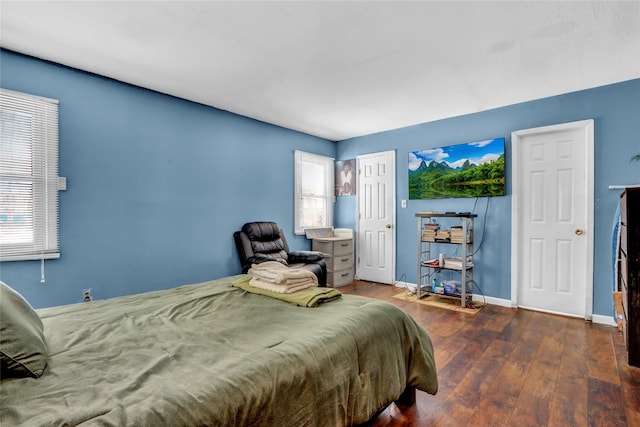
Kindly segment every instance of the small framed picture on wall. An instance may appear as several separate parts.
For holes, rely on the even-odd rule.
[[[354,171],[355,167],[355,159],[349,159],[351,160],[336,161],[335,192],[336,196],[343,196],[354,195],[356,194],[355,179],[355,175]]]

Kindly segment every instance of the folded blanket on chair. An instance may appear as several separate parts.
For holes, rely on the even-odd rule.
[[[318,282],[316,275],[310,271],[303,269],[295,268],[291,268],[275,261],[268,261],[258,264],[253,264],[247,273],[254,277],[258,278],[264,282],[268,282],[276,284],[292,285],[297,284],[307,283],[308,280],[312,280],[317,287]]]
[[[278,284],[265,281],[262,280],[258,277],[254,277],[250,280],[249,285],[253,287],[262,289],[277,293],[287,294],[314,286],[318,286],[311,279],[307,279],[300,283],[288,284]]]
[[[303,307],[316,307],[321,304],[335,300],[343,296],[338,290],[331,288],[318,287],[314,286],[288,294],[281,294],[254,287],[250,285],[251,276],[244,275],[231,285],[237,287],[251,293],[259,294],[265,296],[277,299],[296,305]]]

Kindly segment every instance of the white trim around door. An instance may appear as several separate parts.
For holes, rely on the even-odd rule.
[[[512,135],[512,220],[511,307],[520,307],[593,320],[594,208],[594,120],[584,120],[568,123],[515,131]],[[556,291],[568,293],[571,286],[584,286],[578,294],[584,297],[583,304],[576,300],[577,310],[567,312],[562,308],[544,308],[550,301],[544,297],[544,290],[540,287],[541,303],[523,304],[523,298],[543,275],[554,283],[550,286]],[[557,204],[561,205],[555,209],[567,218],[580,218],[575,223],[568,219],[563,230],[562,221],[552,221],[568,237],[558,237],[556,245],[545,246],[544,239],[525,238],[534,226],[537,218],[557,216],[553,208],[548,210],[543,204]],[[580,154],[578,163],[585,172],[573,177],[571,169],[549,167],[549,162],[557,162],[559,157],[571,158],[575,154]],[[575,283],[562,260],[570,260],[582,270],[579,281],[585,283]],[[586,245],[585,250],[573,251],[569,235],[582,240],[579,245]],[[558,191],[552,186],[559,183],[580,191],[578,197],[569,191]],[[530,266],[535,259],[546,261],[544,265]],[[575,200],[579,200],[576,207],[571,208],[570,200]],[[556,258],[549,255],[557,249]],[[545,199],[546,192],[554,195]],[[568,284],[563,281],[573,282]]]

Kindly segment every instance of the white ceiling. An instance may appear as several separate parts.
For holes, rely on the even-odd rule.
[[[316,2],[272,1],[244,2],[184,1],[1,1],[0,6],[0,43],[2,47],[328,139],[340,140],[640,77],[640,1],[422,1]]]

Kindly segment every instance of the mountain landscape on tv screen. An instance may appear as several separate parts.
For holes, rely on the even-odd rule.
[[[492,140],[416,151],[409,153],[409,199],[421,199],[463,197],[500,196],[505,194],[505,170],[504,137]]]

